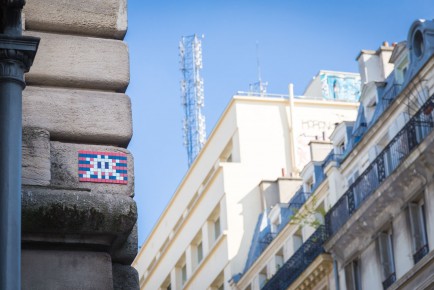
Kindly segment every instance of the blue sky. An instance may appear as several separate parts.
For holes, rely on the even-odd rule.
[[[209,134],[235,91],[247,91],[250,83],[257,81],[256,55],[256,42],[259,42],[259,54],[263,81],[269,82],[268,93],[287,94],[288,83],[294,83],[295,94],[302,94],[309,81],[320,69],[355,72],[358,68],[355,58],[361,49],[377,49],[383,41],[398,42],[406,39],[411,23],[418,18],[433,19],[434,4],[429,0],[350,1],[346,0],[315,1],[303,0],[210,0],[206,1],[128,0],[129,26],[126,38],[130,51],[131,81],[127,92],[132,101],[134,135],[129,147],[135,158],[135,199],[138,205],[139,246],[143,243],[188,169],[186,151],[182,144],[182,123],[183,113],[180,96],[180,86],[181,74],[179,69],[178,43],[182,35],[204,34],[206,38],[202,41],[204,66],[202,72],[205,90],[205,113],[207,130]]]

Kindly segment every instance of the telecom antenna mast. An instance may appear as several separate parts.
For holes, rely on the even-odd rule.
[[[190,36],[183,36],[180,41],[179,46],[180,61],[182,77],[181,86],[181,92],[182,104],[185,114],[183,122],[183,128],[184,146],[186,147],[188,156],[188,166],[191,166],[197,155],[204,145],[206,138],[205,118],[202,112],[204,105],[204,91],[203,80],[200,75],[202,67],[202,55],[201,40],[205,36],[199,37],[195,34]]]
[[[258,81],[249,85],[249,88],[250,92],[258,93],[261,96],[265,96],[267,92],[267,90],[268,82],[264,82],[262,81],[260,64],[259,55],[259,42],[256,42],[256,49],[257,67]]]

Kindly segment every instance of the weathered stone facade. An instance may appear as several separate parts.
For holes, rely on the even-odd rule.
[[[27,0],[23,13],[23,35],[41,37],[39,50],[30,73],[26,75],[27,86],[23,93],[22,230],[22,289],[138,289],[137,271],[130,266],[137,252],[137,209],[134,200],[134,177],[133,158],[126,148],[132,136],[131,102],[125,91],[129,82],[129,55],[127,46],[122,40],[127,30],[126,0],[83,1],[53,0]],[[123,153],[127,156],[128,184],[80,182],[78,166],[78,150]]]

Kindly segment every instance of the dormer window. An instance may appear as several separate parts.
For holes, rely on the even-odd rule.
[[[344,154],[346,148],[344,139],[343,141],[338,144],[336,150],[337,148],[337,152],[335,153],[340,154]]]
[[[377,96],[375,95],[371,97],[371,98],[368,102],[365,107],[365,116],[367,121],[370,122],[374,116],[375,108],[376,110],[377,100]]]
[[[396,67],[395,71],[395,75],[396,83],[399,84],[403,84],[404,80],[405,80],[405,76],[407,72],[409,64],[408,57],[408,55],[406,55]]]
[[[416,56],[420,58],[424,53],[424,41],[422,32],[419,29],[414,35],[413,44],[414,52]]]
[[[304,188],[305,192],[311,192],[313,187],[314,183],[313,177],[310,177],[306,182],[304,186]]]

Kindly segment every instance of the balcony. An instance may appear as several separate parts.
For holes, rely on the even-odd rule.
[[[275,274],[264,286],[261,290],[286,290],[309,266],[319,256],[324,253],[323,244],[326,238],[325,226],[320,226],[309,238]]]
[[[338,154],[331,151],[324,160],[324,161],[322,165],[323,172],[329,163],[333,161],[338,163],[339,165],[342,160],[343,160],[344,156],[343,154]]]
[[[291,199],[289,202],[289,204],[288,208],[296,210],[300,209],[311,195],[311,192],[307,192],[300,190],[296,192],[296,193]]]
[[[416,264],[424,257],[429,253],[429,248],[428,244],[426,244],[420,248],[413,256],[414,264]]]
[[[388,144],[368,167],[354,182],[326,215],[326,225],[328,237],[333,237],[339,230],[361,206],[368,197],[372,195],[379,187],[403,162],[410,154],[431,132],[434,126],[433,120],[434,98],[433,94],[421,107],[406,124]]]

